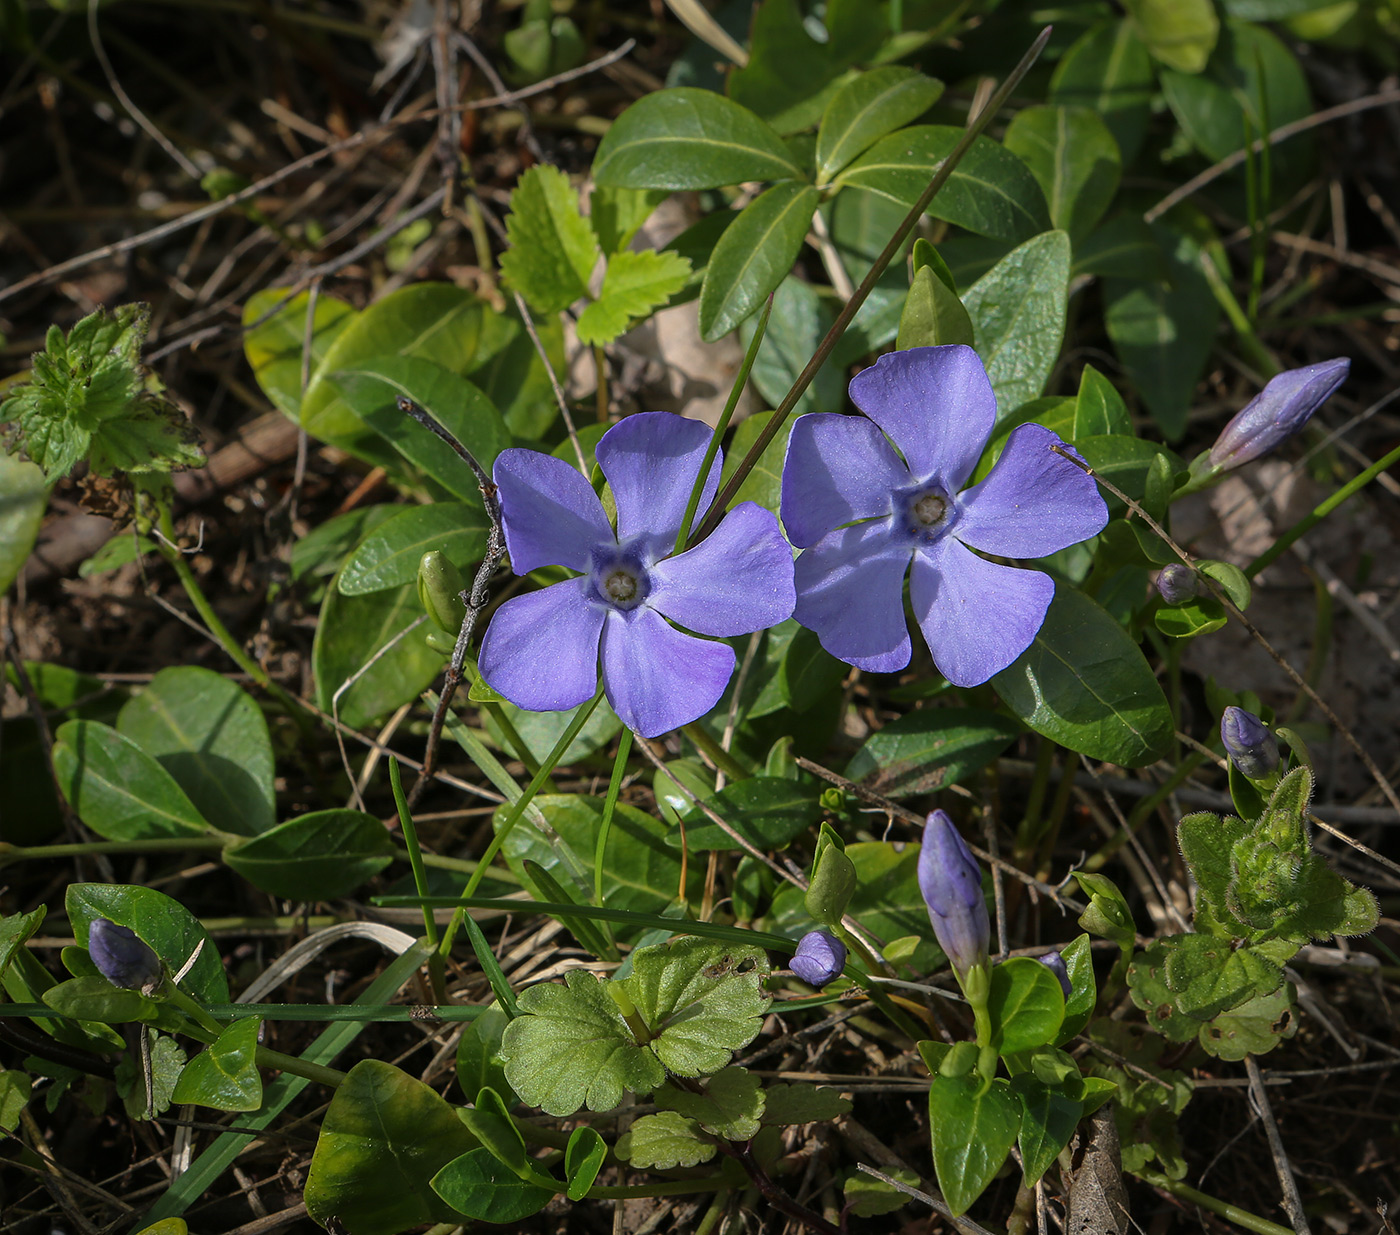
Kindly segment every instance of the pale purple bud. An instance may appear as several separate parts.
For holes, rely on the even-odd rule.
[[[981,871],[975,858],[947,814],[935,809],[927,818],[918,865],[918,879],[937,941],[958,974],[964,974],[974,966],[987,961],[990,937],[990,922],[982,890]]]
[[[1069,999],[1073,989],[1066,964],[1059,952],[1052,951],[1041,956],[1036,959],[1054,973],[1059,982],[1065,998]]]
[[[1180,606],[1198,594],[1197,576],[1193,569],[1182,563],[1173,563],[1164,567],[1157,576],[1155,586],[1164,603],[1170,606]]]
[[[825,930],[813,930],[802,937],[791,961],[790,968],[801,980],[819,990],[842,973],[847,959],[847,949],[841,941]]]
[[[1349,358],[1339,358],[1279,373],[1227,425],[1210,451],[1209,460],[1212,468],[1232,469],[1271,451],[1287,438],[1301,429],[1316,410],[1330,397],[1346,378],[1350,367]]]
[[[1278,744],[1274,736],[1258,716],[1240,707],[1230,706],[1225,709],[1221,722],[1221,736],[1226,752],[1238,770],[1248,779],[1261,779],[1276,769],[1280,759]]]
[[[124,989],[143,990],[154,989],[163,979],[162,965],[156,953],[129,928],[99,917],[93,921],[89,929],[88,952],[97,970],[114,985]]]

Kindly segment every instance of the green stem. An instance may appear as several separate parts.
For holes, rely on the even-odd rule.
[[[476,870],[468,880],[453,916],[444,934],[440,947],[441,955],[447,956],[467,910],[461,903],[472,898],[495,857],[527,809],[603,697],[604,689],[601,683],[591,701],[582,705],[520,797],[516,800],[480,859]],[[430,905],[434,898],[420,898],[419,903]]]
[[[745,387],[766,331],[773,305],[773,295],[769,294],[761,316],[714,432],[708,445],[688,500],[682,523],[678,531],[673,554],[680,554],[686,547],[701,496],[722,438],[727,430],[738,401]]]
[[[1316,507],[1279,537],[1272,546],[1245,568],[1245,574],[1251,579],[1275,560],[1293,544],[1330,513],[1382,473],[1400,461],[1400,447],[1396,447]]]
[[[156,498],[161,537],[157,539],[157,549],[173,570],[199,616],[211,634],[230,657],[245,673],[277,699],[299,724],[305,724],[308,718],[301,701],[271,679],[257,661],[250,656],[222,622],[204,593],[176,543],[171,507],[167,501]]]
[[[256,1061],[259,1066],[274,1069],[320,1083],[332,1089],[338,1088],[344,1081],[346,1074],[338,1070],[304,1060],[260,1045],[256,1052]]]
[[[530,775],[535,775],[539,770],[539,763],[515,725],[497,702],[483,702],[480,707],[488,714],[500,729],[508,745]],[[555,792],[551,782],[546,782],[545,792]]]
[[[1295,1235],[1293,1229],[1272,1222],[1242,1208],[1199,1191],[1185,1184],[1154,1172],[1133,1172],[1146,1182],[1163,1191],[1192,1202],[1238,1226],[1261,1235]]]
[[[742,765],[705,729],[700,721],[694,721],[683,726],[682,731],[716,766],[731,781],[750,779],[751,773]]]
[[[632,745],[633,734],[630,729],[624,728],[621,735],[597,836],[594,859],[594,885],[595,905],[600,907],[604,904],[603,887],[604,859],[608,837]]]
[[[698,530],[696,540],[709,536],[769,444],[776,436],[882,275],[935,196],[941,190],[972,145],[1040,55],[1052,32],[1047,26],[976,117],[972,117],[954,149],[938,167],[925,188],[836,319],[762,431],[721,490]]]
[[[414,822],[402,785],[398,759],[390,755],[388,762],[391,786],[397,810],[416,890],[421,897],[429,894],[423,858]],[[429,959],[429,975],[434,998],[437,1003],[446,1003],[445,963],[441,953],[437,952],[438,936],[437,926],[432,910],[424,907],[423,912],[426,939],[434,949]]]

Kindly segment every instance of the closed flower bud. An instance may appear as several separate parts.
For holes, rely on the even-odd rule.
[[[790,964],[791,971],[809,985],[819,989],[840,975],[846,963],[847,950],[844,944],[832,934],[824,930],[817,930],[806,933],[800,941]]]
[[[937,941],[957,974],[964,975],[974,966],[986,964],[990,938],[990,922],[982,890],[981,871],[974,856],[946,813],[936,809],[927,818],[918,865],[918,879]]]
[[[1275,449],[1280,443],[1303,427],[1311,416],[1340,386],[1349,372],[1350,359],[1340,358],[1279,373],[1229,422],[1210,451],[1209,462],[1213,468],[1225,470],[1237,467]]]
[[[1070,997],[1073,989],[1066,965],[1059,952],[1052,951],[1035,959],[1053,972],[1057,978],[1066,999]]]
[[[88,951],[95,966],[101,974],[117,987],[142,991],[148,994],[155,990],[164,978],[162,964],[156,953],[129,928],[99,917],[92,922],[89,932]]]
[[[439,629],[456,638],[466,614],[466,607],[459,595],[467,584],[458,568],[441,552],[434,550],[424,553],[420,561],[418,580],[419,599],[428,617]]]
[[[1178,606],[1198,595],[1198,584],[1195,571],[1183,563],[1173,563],[1164,567],[1158,575],[1155,582],[1156,589],[1164,603],[1170,606]]]
[[[1252,781],[1266,777],[1278,767],[1280,759],[1278,744],[1274,736],[1258,716],[1239,707],[1231,706],[1225,709],[1221,722],[1221,737],[1227,754],[1241,774]]]

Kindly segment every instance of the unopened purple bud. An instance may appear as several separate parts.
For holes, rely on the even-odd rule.
[[[88,952],[98,971],[117,987],[148,992],[158,987],[163,978],[162,964],[156,953],[129,928],[99,917],[93,921],[89,929]]]
[[[1066,964],[1059,952],[1052,951],[1035,959],[1052,971],[1059,981],[1061,988],[1066,999],[1070,997],[1073,989]]]
[[[1272,733],[1258,716],[1240,707],[1230,706],[1225,709],[1221,722],[1221,737],[1226,751],[1234,765],[1246,778],[1254,780],[1266,777],[1277,768],[1280,758],[1278,744]]]
[[[791,961],[790,968],[803,981],[819,990],[842,973],[847,959],[847,949],[841,941],[825,930],[817,930],[806,933],[800,941]]]
[[[961,975],[987,960],[990,937],[990,922],[982,889],[981,870],[974,856],[946,813],[935,809],[927,818],[918,865],[918,879],[937,941],[957,973]]]
[[[1173,563],[1164,567],[1157,576],[1155,586],[1164,603],[1170,606],[1178,606],[1195,597],[1198,592],[1198,583],[1195,571],[1183,563]]]
[[[1330,397],[1346,378],[1350,367],[1349,358],[1339,358],[1283,372],[1271,379],[1260,393],[1229,422],[1210,451],[1209,460],[1213,468],[1232,469],[1272,451],[1284,440],[1301,429],[1316,410]]]

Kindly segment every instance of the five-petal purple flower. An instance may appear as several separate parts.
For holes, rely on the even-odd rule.
[[[814,414],[801,417],[793,425],[784,467],[781,512],[790,540],[804,551],[796,562],[797,621],[813,630],[832,655],[868,671],[891,672],[908,665],[912,649],[902,601],[903,580],[909,573],[911,605],[938,668],[955,686],[976,686],[1011,664],[1033,641],[1054,595],[1054,581],[1045,573],[1001,565],[972,551],[1014,558],[1040,558],[1095,535],[1107,524],[1107,509],[1091,476],[1051,449],[1062,440],[1041,425],[1025,424],[1012,431],[997,463],[982,482],[963,492],[996,422],[996,400],[982,362],[971,348],[956,344],[888,353],[850,382],[850,395],[865,416]]]
[[[794,608],[793,562],[773,514],[751,502],[737,504],[704,542],[670,557],[712,432],[705,424],[665,412],[630,415],[611,428],[598,443],[595,456],[612,490],[617,512],[616,532],[589,482],[564,460],[526,449],[505,449],[493,467],[512,570],[519,576],[549,565],[578,571],[580,576],[510,599],[496,612],[482,642],[479,665],[486,683],[513,703],[531,711],[570,710],[594,696],[600,655],[608,700],[628,728],[651,738],[696,719],[717,704],[735,667],[734,651],[717,639],[756,631],[786,620]],[[698,509],[706,510],[718,488],[722,460],[716,455]]]

